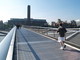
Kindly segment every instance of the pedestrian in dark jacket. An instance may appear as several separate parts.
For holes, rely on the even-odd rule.
[[[66,31],[67,32],[66,28],[63,27],[62,24],[60,24],[58,29],[57,32],[59,33],[58,42],[60,43],[61,47],[60,49],[64,49],[66,46],[65,44],[64,46],[65,36]]]

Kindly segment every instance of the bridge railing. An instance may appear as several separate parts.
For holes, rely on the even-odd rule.
[[[13,27],[3,40],[0,42],[0,60],[12,60],[13,55],[13,51],[15,38],[16,31],[16,27]]]
[[[57,29],[59,28],[46,27],[34,26],[22,26],[24,27],[36,32],[37,32],[44,35],[57,39],[59,34],[57,33]],[[79,31],[79,28],[67,28],[67,31],[66,36],[67,36],[76,32],[77,31]]]

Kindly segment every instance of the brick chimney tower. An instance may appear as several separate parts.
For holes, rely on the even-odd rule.
[[[29,21],[30,19],[30,5],[28,5],[27,10],[27,17]]]

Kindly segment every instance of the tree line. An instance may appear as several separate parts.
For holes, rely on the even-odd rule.
[[[77,25],[77,22],[74,20],[69,21],[71,22],[63,21],[60,19],[59,18],[57,22],[52,22],[51,27],[58,27],[60,23],[62,23],[64,27],[69,28],[80,28],[80,25]]]

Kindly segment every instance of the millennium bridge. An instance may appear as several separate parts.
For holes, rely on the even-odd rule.
[[[34,26],[24,26],[18,29],[17,29],[15,25],[8,33],[5,37],[0,43],[0,60],[80,60],[80,28],[67,28],[66,39],[65,43],[66,47],[64,50],[60,50],[59,47],[60,49],[60,45],[57,41],[58,35],[57,31],[56,33],[57,28],[44,27]]]

